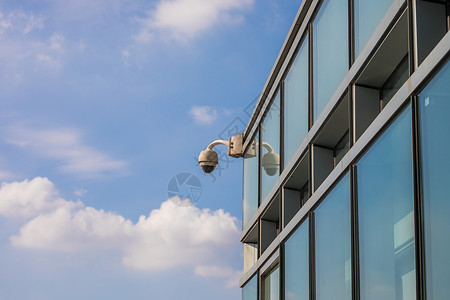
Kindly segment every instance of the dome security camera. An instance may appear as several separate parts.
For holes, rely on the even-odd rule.
[[[218,163],[218,156],[217,154],[214,150],[206,148],[208,149],[201,151],[199,157],[198,161],[203,171],[204,172],[208,174],[210,173],[214,170]]]
[[[208,174],[213,172],[218,163],[218,154],[212,149],[218,145],[225,145],[228,149],[228,155],[235,158],[243,157],[243,134],[238,134],[231,137],[227,140],[216,140],[209,144],[205,150],[201,151],[199,157],[198,161],[203,171]]]
[[[277,153],[273,152],[268,152],[263,156],[262,161],[262,165],[265,171],[268,176],[272,176],[276,175],[280,167],[280,157]]]

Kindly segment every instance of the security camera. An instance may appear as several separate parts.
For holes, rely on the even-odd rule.
[[[218,163],[218,157],[217,153],[212,149],[218,145],[224,145],[228,147],[228,155],[235,158],[243,157],[243,134],[237,134],[237,135],[230,137],[228,141],[224,140],[217,140],[209,144],[205,150],[201,151],[199,157],[198,161],[203,171],[208,174],[213,172]]]
[[[273,152],[268,152],[263,156],[262,160],[262,164],[265,171],[268,176],[272,176],[276,175],[280,167],[280,157],[277,153]]]
[[[203,171],[204,172],[208,174],[212,172],[215,168],[218,163],[218,156],[217,154],[214,150],[206,148],[208,149],[201,151],[199,157],[198,161]]]
[[[280,168],[280,158],[279,154],[275,153],[274,149],[266,142],[262,142],[262,146],[268,150],[268,153],[265,154],[262,159],[262,165],[265,171],[268,176],[275,176]]]

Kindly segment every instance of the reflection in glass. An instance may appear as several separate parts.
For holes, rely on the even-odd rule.
[[[284,165],[286,165],[305,136],[308,130],[308,45],[308,37],[306,37],[301,46],[285,80],[284,89],[284,133],[285,137],[284,158]]]
[[[263,284],[264,290],[263,295],[264,293],[264,300],[279,300],[280,298],[280,282],[279,271],[279,267],[275,268],[277,269],[272,270],[270,274],[265,277],[264,280]]]
[[[348,173],[334,188],[315,211],[315,238],[316,272],[316,299],[319,300],[351,300],[351,240],[350,197],[350,182]]]
[[[355,18],[355,56],[357,57],[366,44],[373,33],[394,1],[392,0],[355,0],[355,6],[354,10]]]
[[[242,300],[257,300],[257,277],[256,275],[243,287],[242,292]]]
[[[255,214],[258,207],[258,172],[259,158],[258,143],[259,135],[257,135],[252,141],[249,147],[244,154],[244,161],[243,168],[244,172],[243,177],[243,226],[245,226],[253,215]]]
[[[450,225],[450,199],[449,195],[450,179],[450,161],[449,157],[450,141],[448,134],[450,130],[450,64],[447,63],[422,92],[419,96],[420,128],[421,141],[422,177],[424,212],[426,283],[427,299],[450,299],[450,286],[449,282],[450,274],[450,236],[448,232]]]
[[[324,1],[313,23],[313,81],[314,87],[313,92],[314,96],[313,101],[313,107],[314,119],[315,121],[326,105],[344,77],[348,69],[348,0],[324,0]]]
[[[280,153],[280,96],[278,92],[263,122],[261,136],[263,145],[270,145],[271,149],[273,149],[273,152],[277,154]],[[279,168],[272,171],[274,172],[261,172],[261,193],[261,200],[263,201],[275,183],[278,178],[279,174]],[[267,151],[266,147],[262,147],[263,151],[268,153],[271,151]],[[262,164],[266,165],[265,160]],[[271,156],[264,156],[267,157]]]
[[[284,257],[285,257],[284,264],[284,278],[285,282],[284,287],[285,300],[309,300],[309,238],[308,234],[309,230],[308,218],[303,223],[289,239],[285,244]]]
[[[390,300],[415,299],[416,290],[415,285],[414,221],[412,152],[411,110],[409,106],[390,126],[357,164],[359,236],[360,248],[360,282],[361,298],[369,300],[382,299]]]
[[[387,106],[386,105],[400,88],[409,77],[408,55],[406,55],[399,64],[384,84],[381,89],[382,98],[383,102],[383,106]]]

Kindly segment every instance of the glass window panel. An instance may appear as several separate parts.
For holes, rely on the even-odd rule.
[[[279,269],[278,267],[272,271],[271,272],[271,273],[264,278],[264,300],[279,300],[280,298],[280,284]]]
[[[450,142],[448,135],[450,131],[450,64],[448,63],[435,77],[422,92],[419,97],[422,167],[422,178],[424,211],[426,282],[427,299],[450,299],[450,287],[449,283],[450,273],[450,236],[448,232],[450,225],[450,198],[449,194],[450,180],[449,172],[450,168],[449,152]]]
[[[355,18],[355,56],[357,57],[366,44],[373,33],[379,24],[394,1],[392,0],[355,0],[355,6],[354,10]]]
[[[285,79],[284,90],[284,121],[285,139],[284,164],[286,165],[305,136],[308,130],[308,45],[308,37],[306,37],[298,52],[296,57]]]
[[[243,287],[242,292],[242,299],[245,300],[257,300],[257,277],[256,275]]]
[[[322,5],[313,23],[313,93],[314,97],[313,106],[314,120],[316,120],[330,99],[345,75],[348,69],[348,0],[325,0]]]
[[[243,179],[243,226],[245,227],[252,216],[255,214],[258,207],[258,174],[259,156],[258,145],[259,135],[255,135],[257,136],[252,140],[251,144],[247,150],[244,154],[244,164],[243,168],[244,172]]]
[[[415,299],[416,290],[415,285],[414,222],[414,207],[413,188],[411,110],[409,106],[389,127],[357,164],[359,236],[360,258],[360,284],[361,298],[368,300],[382,299],[386,300]]]
[[[289,239],[285,244],[284,257],[284,278],[285,282],[284,287],[285,300],[309,300],[309,234],[309,229],[308,218],[303,223]]]
[[[277,179],[279,175],[279,165],[280,143],[280,96],[278,92],[263,122],[261,135],[262,139],[262,160],[263,168],[261,171],[262,176],[261,183],[261,188],[262,192],[261,197],[261,202],[267,196]],[[275,164],[278,160],[278,165]]]
[[[327,300],[331,299],[336,300],[351,300],[351,230],[350,207],[350,182],[348,173],[334,188],[315,211],[315,244],[316,266],[316,300]]]

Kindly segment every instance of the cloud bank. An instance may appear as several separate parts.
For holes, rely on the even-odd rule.
[[[9,238],[14,247],[66,252],[117,250],[122,254],[122,264],[127,268],[144,271],[155,271],[168,270],[183,266],[192,266],[195,274],[202,277],[221,277],[229,280],[227,286],[234,286],[238,272],[227,267],[226,257],[231,248],[239,246],[239,231],[236,218],[222,210],[211,211],[194,207],[178,207],[169,200],[163,202],[159,208],[152,211],[146,216],[142,215],[136,223],[116,213],[97,209],[85,205],[81,202],[68,201],[60,197],[58,191],[52,182],[46,178],[38,177],[20,182],[3,183],[0,188],[0,216],[22,220],[23,224],[18,234]]]

